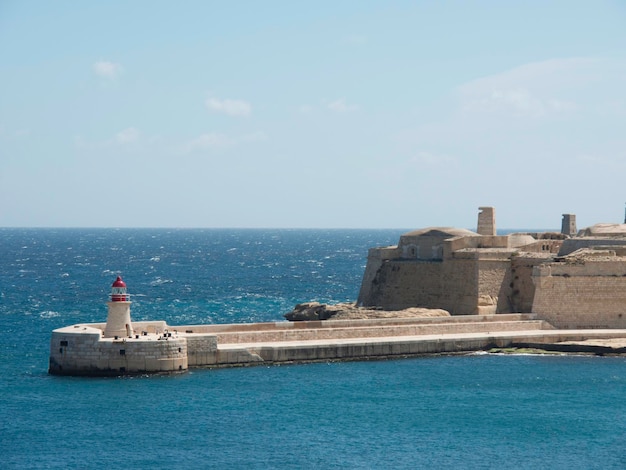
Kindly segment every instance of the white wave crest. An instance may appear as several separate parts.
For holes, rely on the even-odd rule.
[[[40,318],[44,319],[60,317],[60,313],[59,312],[51,311],[44,311],[39,313]]]

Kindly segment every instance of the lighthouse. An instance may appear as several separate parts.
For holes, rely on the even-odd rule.
[[[125,283],[119,275],[112,285],[110,299],[107,303],[108,307],[108,314],[106,326],[104,332],[104,337],[108,338],[115,337],[132,337],[133,331],[130,316],[130,297],[127,293],[127,288]]]

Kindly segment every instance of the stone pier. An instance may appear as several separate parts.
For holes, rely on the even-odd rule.
[[[609,340],[615,338],[626,338],[626,330],[556,330],[548,323],[531,314],[501,314],[422,318],[406,318],[288,322],[210,325],[169,326],[162,322],[133,322],[136,334],[131,338],[106,338],[103,333],[106,324],[80,324],[54,330],[51,341],[49,373],[59,375],[111,376],[130,374],[168,372],[182,372],[191,367],[228,367],[267,364],[346,360],[397,358],[431,354],[460,353],[523,345],[546,345],[547,350],[563,342],[569,342],[568,351],[576,348],[576,344],[590,340]]]

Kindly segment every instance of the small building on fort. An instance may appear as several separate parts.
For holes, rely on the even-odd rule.
[[[370,248],[357,305],[392,310],[416,307],[445,309],[453,315],[516,313],[533,313],[558,328],[626,328],[626,224],[598,224],[577,232],[575,214],[563,214],[561,232],[496,234],[495,211],[493,207],[480,207],[476,232],[451,227],[430,227],[403,234],[396,246]]]

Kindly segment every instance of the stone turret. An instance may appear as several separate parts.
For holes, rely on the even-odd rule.
[[[577,235],[576,219],[576,215],[572,214],[562,214],[562,224],[561,233],[567,235],[571,237]]]
[[[107,303],[108,307],[108,314],[107,321],[104,333],[104,338],[119,337],[133,337],[133,330],[130,315],[130,297],[127,291],[126,285],[119,275],[112,285],[111,294],[111,300]]]
[[[477,233],[481,235],[488,236],[495,236],[496,234],[495,213],[495,209],[492,207],[479,207],[478,221],[477,228]]]

